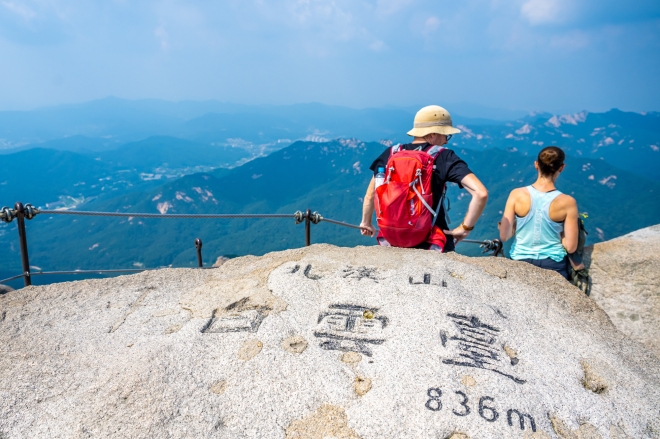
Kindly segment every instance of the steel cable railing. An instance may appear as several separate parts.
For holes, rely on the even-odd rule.
[[[31,277],[36,275],[91,274],[122,273],[134,273],[157,269],[156,268],[122,269],[82,270],[64,271],[30,271],[25,223],[25,219],[31,220],[38,215],[68,215],[110,217],[155,218],[164,219],[247,219],[251,218],[260,219],[287,218],[295,220],[295,224],[305,222],[306,247],[311,244],[311,224],[325,222],[353,229],[362,229],[363,227],[336,220],[325,218],[317,212],[312,212],[308,208],[306,212],[298,211],[293,214],[166,214],[144,213],[87,211],[59,210],[42,210],[28,204],[17,202],[13,209],[6,207],[0,208],[0,221],[10,223],[17,218],[23,273],[6,279],[0,280],[0,284],[21,278],[24,279],[25,286],[31,285]],[[502,250],[502,244],[498,239],[481,241],[464,239],[462,242],[479,244],[483,249],[483,253],[492,251],[496,257]],[[197,250],[198,268],[213,268],[211,267],[203,267],[202,258],[202,240],[198,238],[194,242]]]
[[[202,219],[228,219],[251,218],[294,218],[295,214],[172,214],[138,213],[107,212],[85,211],[42,210],[41,210],[35,212],[39,214],[62,215],[100,216],[109,217],[123,217],[146,218],[180,218],[191,219],[195,218]]]

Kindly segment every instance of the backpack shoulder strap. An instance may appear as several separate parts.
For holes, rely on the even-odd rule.
[[[447,224],[451,224],[451,220],[449,216],[449,210],[451,209],[449,200],[446,196],[447,188],[446,182],[443,186],[442,193],[435,212],[434,219],[434,225],[435,223],[435,219],[439,213],[440,208],[446,203],[448,203],[444,209],[445,217]],[[432,158],[434,163],[433,167],[434,171],[436,168],[435,161],[437,158],[446,148],[442,146],[434,145],[427,152]]]
[[[440,153],[447,148],[440,146],[434,145],[427,151],[426,152],[435,160]]]

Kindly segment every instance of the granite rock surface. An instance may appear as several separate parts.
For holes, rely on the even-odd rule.
[[[585,248],[585,263],[589,266],[592,283],[591,296],[609,316],[616,327],[631,338],[640,342],[660,358],[660,224],[636,231],[618,238]]]
[[[128,276],[25,288],[0,296],[0,438],[233,438],[314,439],[437,438],[441,439],[660,438],[660,360],[615,328],[606,314],[594,302],[556,274],[502,258],[473,258],[422,251],[380,247],[344,248],[316,244],[308,248],[234,259],[210,270],[168,269]]]

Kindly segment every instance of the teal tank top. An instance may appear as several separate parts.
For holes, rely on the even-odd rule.
[[[557,190],[545,193],[537,190],[531,185],[527,187],[531,200],[530,210],[525,217],[516,217],[516,230],[513,243],[510,252],[510,257],[515,260],[526,259],[544,259],[549,258],[557,262],[561,262],[567,254],[562,244],[560,235],[564,228],[563,222],[559,223],[552,221],[549,215],[550,204],[562,193]]]

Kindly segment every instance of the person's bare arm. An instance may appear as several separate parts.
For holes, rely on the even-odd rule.
[[[566,217],[564,221],[564,231],[562,239],[562,243],[566,250],[569,254],[575,252],[577,248],[579,231],[578,220],[578,210],[576,200],[569,196],[565,195],[566,199],[562,200],[566,211]]]
[[[481,215],[488,199],[488,191],[476,176],[477,175],[471,173],[465,176],[461,181],[461,185],[469,192],[472,197],[467,213],[463,221],[463,224],[469,227],[473,227]],[[450,231],[445,229],[444,233],[447,234],[452,235],[456,244],[468,236],[470,232],[459,225],[456,229]]]
[[[374,236],[376,230],[373,225],[372,220],[374,211],[374,207],[375,181],[373,176],[364,195],[363,206],[362,220],[360,225],[361,229],[361,234],[367,236]]]
[[[505,242],[509,239],[514,235],[515,217],[515,208],[517,196],[516,190],[513,190],[508,197],[502,219],[499,225],[500,237],[501,242]]]

